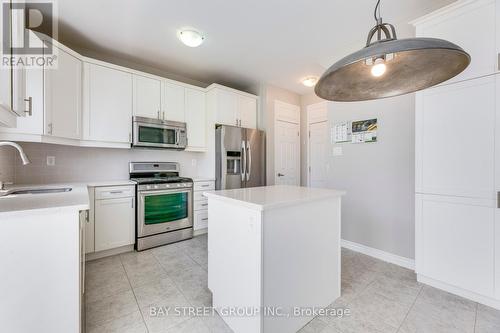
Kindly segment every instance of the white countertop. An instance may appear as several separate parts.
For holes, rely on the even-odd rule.
[[[321,189],[295,186],[281,185],[268,186],[217,191],[210,191],[204,192],[204,195],[211,199],[216,199],[244,206],[248,208],[259,210],[263,210],[306,202],[320,200],[333,197],[337,197],[345,195],[345,191],[330,189]]]
[[[87,184],[46,184],[42,185],[33,185],[35,186],[22,185],[11,187],[17,189],[28,189],[58,188],[69,187],[73,189],[69,192],[40,194],[25,194],[0,197],[0,213],[15,212],[23,212],[40,209],[44,209],[66,207],[70,207],[76,210],[85,210],[89,209],[89,197]]]
[[[124,180],[104,181],[88,182],[87,185],[89,187],[95,187],[114,186],[121,186],[132,185],[136,185],[136,182],[128,179]]]

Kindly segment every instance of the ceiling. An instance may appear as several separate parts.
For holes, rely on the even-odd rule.
[[[248,89],[262,83],[278,86],[300,94],[311,93],[312,89],[300,85],[301,79],[309,75],[319,75],[334,62],[343,56],[363,46],[369,29],[374,25],[373,10],[376,0],[255,0],[251,1],[235,0],[176,0],[58,0],[59,28],[58,39],[71,47],[93,51],[103,55],[156,68],[160,70],[206,83],[216,82],[242,89]],[[382,16],[385,21],[395,24],[401,36],[410,36],[413,30],[406,22],[452,2],[454,0],[382,0]],[[206,36],[205,44],[197,48],[185,47],[175,36],[179,28],[191,26],[201,30]]]

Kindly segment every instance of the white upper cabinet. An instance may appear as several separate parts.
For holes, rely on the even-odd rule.
[[[220,124],[235,126],[239,126],[237,109],[238,107],[238,96],[234,93],[218,89],[216,92],[216,122]]]
[[[133,91],[132,74],[112,68],[86,62],[85,67],[84,98],[84,139],[104,142],[125,143],[131,143]]]
[[[238,101],[237,108],[239,116],[240,122],[240,127],[249,128],[257,128],[257,115],[256,117],[257,109],[257,100],[254,98],[241,95],[238,95]]]
[[[447,83],[460,81],[478,77],[494,73],[498,71],[498,55],[500,47],[497,43],[496,22],[497,4],[497,0],[477,0],[479,1],[458,2],[444,8],[415,21],[416,31],[417,37],[430,37],[444,39],[452,42],[458,45],[471,55],[471,64],[464,72],[448,81]]]
[[[421,193],[493,199],[495,192],[494,176],[496,100],[496,86],[495,77],[489,76],[450,85],[441,86],[421,92],[417,98],[416,121],[416,191]]]
[[[206,108],[205,93],[206,92],[194,89],[186,88],[185,92],[186,96],[185,101],[185,115],[187,126],[188,150],[196,150],[203,151],[207,149],[206,126]]]
[[[215,122],[219,124],[249,128],[257,128],[257,97],[249,94],[236,92],[234,90],[217,85],[216,87],[210,88],[212,101],[215,109]]]
[[[185,87],[180,85],[176,85],[169,82],[165,81],[165,99],[164,109],[165,113],[164,120],[176,121],[181,122],[185,122]]]
[[[62,49],[57,48],[57,68],[44,70],[44,77],[45,81],[44,87],[46,118],[46,134],[64,138],[77,139],[81,139],[82,117],[81,109],[82,107],[82,61]]]
[[[162,117],[161,103],[162,97],[162,89],[161,80],[134,74],[133,79],[134,102],[133,111],[134,116],[138,116],[152,118],[158,118]]]

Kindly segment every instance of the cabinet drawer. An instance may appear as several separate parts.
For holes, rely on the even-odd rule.
[[[208,207],[208,201],[206,198],[205,200],[195,201],[194,204],[194,209],[195,211],[200,210],[206,210]]]
[[[196,191],[198,192],[194,192],[194,199],[195,203],[197,201],[203,201],[208,199],[204,196],[203,195],[204,192],[202,191]]]
[[[95,200],[109,199],[122,198],[131,197],[135,196],[135,186],[129,186],[124,186],[102,187],[95,187]]]
[[[194,214],[194,228],[195,230],[207,228],[208,226],[208,211],[206,210],[201,210],[199,211],[195,211]]]
[[[203,182],[195,182],[194,185],[194,191],[198,191],[213,190],[215,189],[215,182],[213,181],[205,181]]]

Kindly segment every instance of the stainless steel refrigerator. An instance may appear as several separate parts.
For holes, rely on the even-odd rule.
[[[216,130],[216,189],[232,189],[249,187],[264,186],[266,182],[265,165],[265,134],[263,131],[223,125],[217,125]]]

